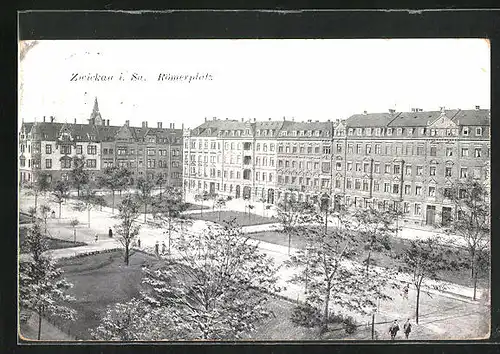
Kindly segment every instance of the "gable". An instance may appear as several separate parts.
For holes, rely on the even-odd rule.
[[[116,139],[119,140],[128,140],[133,139],[133,135],[129,127],[125,126],[122,126],[117,132],[115,136]]]
[[[457,124],[449,118],[448,117],[445,113],[442,113],[436,121],[429,125],[430,128],[434,128],[447,129],[457,128]]]

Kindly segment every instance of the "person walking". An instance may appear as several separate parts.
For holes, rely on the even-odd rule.
[[[155,246],[155,254],[158,255],[159,255],[159,243],[160,242],[156,241]]]
[[[141,248],[141,241],[139,237],[137,241],[138,248]]]
[[[398,331],[400,330],[399,325],[397,320],[394,320],[394,321],[390,328],[389,327],[389,332],[391,336],[391,340],[394,340]]]
[[[405,338],[408,339],[409,335],[411,332],[411,328],[412,326],[410,322],[410,319],[408,318],[403,327],[404,332],[405,334]]]
[[[113,236],[113,232],[111,228],[110,227],[108,233],[110,238],[114,237]]]
[[[409,288],[409,283],[403,288],[403,292],[402,295],[404,299],[408,300]]]
[[[98,235],[96,232],[95,237],[95,241],[97,244],[98,240]]]
[[[165,254],[166,250],[166,246],[164,242],[162,242],[162,254]]]

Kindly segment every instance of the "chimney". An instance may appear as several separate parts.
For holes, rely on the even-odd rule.
[[[128,120],[125,121],[125,126],[129,127],[130,125],[130,121]]]
[[[244,118],[241,118],[241,122],[244,122]]]
[[[172,129],[175,129],[175,123],[172,123]]]
[[[162,126],[162,122],[157,122],[157,128],[160,128],[161,130]]]
[[[226,118],[226,121],[228,121],[228,118]]]
[[[181,127],[183,131],[184,129],[184,123],[181,123]]]
[[[269,121],[271,121],[271,118],[268,118]]]
[[[256,122],[256,118],[253,118],[253,122]]]
[[[292,117],[292,122],[294,122],[294,117]]]
[[[218,120],[217,119],[214,115],[213,120],[214,121]]]
[[[51,123],[54,122],[55,118],[54,116],[50,116],[51,122]]]
[[[74,124],[77,124],[77,120],[78,119],[74,118]]]
[[[142,127],[145,128],[149,127],[148,126],[148,125],[147,121],[143,121],[142,123]]]
[[[317,122],[319,122],[319,120],[314,121]]]
[[[395,113],[395,109],[389,109],[390,114],[394,114]]]
[[[47,117],[43,116],[43,122],[46,122],[45,118]],[[476,109],[478,109],[478,106],[476,106]]]
[[[363,110],[363,114],[366,115],[367,113],[366,109],[364,112]]]
[[[110,124],[110,120],[108,120],[110,119],[106,120],[106,126],[109,126]]]
[[[416,109],[415,108],[411,108],[411,112],[416,112]]]
[[[327,122],[330,122],[330,119],[328,119]]]
[[[207,122],[207,117],[205,117],[204,121]]]
[[[479,110],[480,108],[479,104],[478,106],[477,104],[475,107],[476,110]]]

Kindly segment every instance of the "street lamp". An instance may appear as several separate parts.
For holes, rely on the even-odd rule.
[[[376,314],[378,310],[376,306],[372,308],[372,318],[371,335],[373,341],[375,336],[374,337],[375,332],[374,330],[375,318],[375,314]]]
[[[321,200],[321,207],[320,205],[321,210],[325,212],[325,234],[327,233],[328,221],[328,212],[330,197],[326,193],[322,195]]]

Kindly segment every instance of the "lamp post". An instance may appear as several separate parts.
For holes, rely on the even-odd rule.
[[[328,221],[328,210],[330,197],[326,194],[326,193],[322,195],[321,200],[321,210],[325,212],[325,234],[327,233]]]

